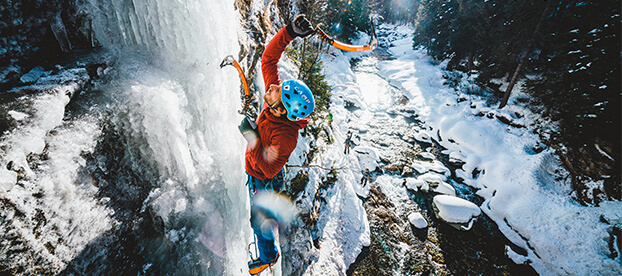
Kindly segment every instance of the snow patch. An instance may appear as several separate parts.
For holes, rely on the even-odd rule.
[[[438,216],[445,221],[451,223],[469,223],[474,218],[478,217],[482,213],[479,207],[473,203],[467,200],[458,197],[446,195],[438,195],[434,197],[433,202],[438,210]]]
[[[428,227],[428,223],[425,219],[421,214],[417,212],[412,212],[414,213],[409,214],[408,219],[410,223],[414,226],[419,229],[424,229],[422,228]]]
[[[12,118],[18,121],[24,120],[25,119],[29,117],[29,115],[24,113],[12,110],[7,113],[12,117]]]

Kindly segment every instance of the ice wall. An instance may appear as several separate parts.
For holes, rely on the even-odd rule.
[[[94,15],[93,27],[97,38],[105,48],[112,50],[120,57],[115,66],[117,74],[109,92],[116,93],[115,102],[123,116],[117,116],[140,150],[137,154],[149,160],[157,170],[159,179],[152,180],[158,187],[151,192],[143,207],[155,210],[164,223],[167,240],[179,243],[201,243],[215,255],[208,255],[204,266],[213,266],[211,258],[217,255],[226,261],[222,274],[236,274],[246,263],[246,245],[249,230],[246,207],[247,201],[243,163],[244,144],[236,126],[242,118],[236,111],[240,108],[239,79],[235,72],[219,68],[220,61],[227,55],[237,53],[239,48],[237,40],[239,24],[232,0],[192,0],[188,1],[148,0],[123,1],[119,0],[90,0],[90,8]],[[180,224],[181,218],[193,221],[190,231]],[[193,255],[202,254],[198,252],[187,252],[189,258],[202,259]]]

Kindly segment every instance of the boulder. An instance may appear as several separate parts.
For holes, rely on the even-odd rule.
[[[462,230],[469,230],[476,219],[481,213],[480,208],[475,204],[467,200],[458,197],[447,195],[436,195],[433,200],[433,206],[436,216],[440,219],[450,224],[456,228]]]
[[[428,227],[428,223],[425,219],[420,213],[416,212],[412,212],[408,217],[409,222],[414,226],[419,229],[422,229]]]

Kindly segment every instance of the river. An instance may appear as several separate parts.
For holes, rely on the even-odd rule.
[[[354,134],[356,146],[351,150],[356,151],[358,146],[371,147],[378,152],[382,165],[375,173],[368,198],[364,199],[371,230],[371,245],[365,248],[348,270],[348,275],[538,275],[529,265],[517,265],[505,255],[505,247],[512,245],[485,214],[481,215],[470,230],[464,231],[454,228],[436,217],[432,205],[433,192],[407,190],[404,178],[416,176],[416,172],[405,170],[413,161],[435,162],[443,164],[451,174],[446,181],[453,186],[457,195],[479,205],[484,200],[479,197],[453,173],[459,164],[449,162],[449,157],[441,152],[445,150],[432,139],[421,139],[418,131],[429,127],[419,120],[417,114],[403,108],[408,100],[398,88],[392,86],[378,74],[377,63],[393,58],[385,49],[379,49],[373,54],[353,59],[351,63],[364,102],[362,107],[349,107],[348,126]],[[410,224],[407,218],[411,212],[420,212],[428,222],[429,227],[420,230]]]

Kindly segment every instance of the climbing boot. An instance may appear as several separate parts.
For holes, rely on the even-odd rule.
[[[249,269],[250,274],[254,276],[258,275],[264,271],[265,269],[270,268],[276,263],[280,255],[278,251],[276,256],[270,263],[266,263],[262,262],[259,258],[255,260],[253,260],[248,263]]]

